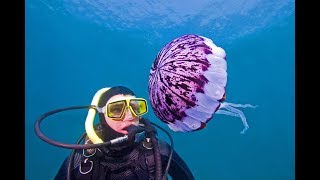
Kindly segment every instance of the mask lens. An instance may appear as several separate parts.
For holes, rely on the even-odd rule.
[[[130,100],[130,105],[132,109],[135,113],[137,116],[138,114],[138,116],[143,114],[147,112],[147,105],[145,100],[133,99]]]
[[[107,107],[107,116],[111,118],[120,118],[122,115],[124,111],[125,107],[125,101],[116,101],[118,102],[113,102],[108,104]]]

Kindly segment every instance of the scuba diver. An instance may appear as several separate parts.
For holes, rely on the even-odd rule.
[[[110,88],[104,88],[98,91],[95,95],[90,106],[79,106],[55,110],[47,113],[40,117],[35,124],[35,130],[37,135],[43,140],[53,145],[65,148],[73,149],[72,153],[65,159],[55,177],[54,180],[69,180],[73,179],[94,180],[94,179],[105,180],[168,180],[168,173],[173,180],[194,180],[194,176],[182,158],[174,151],[172,138],[168,132],[159,126],[142,117],[148,110],[147,101],[142,98],[137,98],[131,90],[123,86],[118,86]],[[85,125],[86,132],[80,138],[76,144],[65,144],[54,141],[44,136],[40,130],[40,122],[48,116],[66,110],[79,109],[82,108],[89,108],[89,110]],[[158,127],[168,135],[171,141],[171,145],[157,138],[157,132],[154,126]],[[99,123],[93,127],[93,123],[96,112],[99,114]]]

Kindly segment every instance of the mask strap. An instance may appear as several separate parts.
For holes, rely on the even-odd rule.
[[[106,111],[106,106],[102,107],[104,108],[96,107],[95,107],[98,113],[105,113]]]

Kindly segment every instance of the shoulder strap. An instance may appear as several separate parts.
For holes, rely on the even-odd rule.
[[[96,149],[83,149],[83,153],[81,157],[78,169],[77,175],[77,179],[82,180],[88,180],[93,179],[95,180],[99,178],[104,180],[105,178],[106,172],[103,172],[107,170],[107,169],[100,164],[100,159],[103,155],[103,154],[99,148],[94,148]],[[91,143],[88,139],[85,143],[86,144]]]
[[[147,150],[145,154],[145,160],[147,167],[147,169],[149,173],[149,180],[153,180],[155,177],[154,178],[155,172],[155,166],[154,155],[152,150]]]
[[[141,144],[142,144],[141,148],[144,153],[144,162],[146,166],[146,168],[149,173],[149,180],[154,180],[155,176],[155,160],[154,153],[152,145],[152,143],[148,141],[147,137]]]
[[[102,165],[100,161],[100,158],[96,157],[88,157],[82,156],[81,161],[78,168],[77,175],[76,174],[77,178],[75,179],[84,180],[105,180],[107,174],[110,170],[109,167]]]

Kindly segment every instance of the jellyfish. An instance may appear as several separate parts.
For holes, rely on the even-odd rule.
[[[222,114],[241,118],[244,127],[241,133],[245,133],[249,127],[244,114],[239,108],[244,108],[248,107],[253,108],[257,107],[249,104],[238,104],[226,102],[227,67],[226,54],[224,49],[215,45],[212,40],[206,37],[194,34],[186,34],[171,41],[164,46],[158,53],[151,67],[148,82],[148,94],[150,103],[154,113],[161,121],[167,124],[170,129],[176,132],[190,132],[199,130],[205,128],[207,123],[213,118],[214,114]]]

